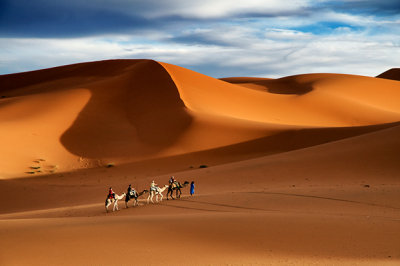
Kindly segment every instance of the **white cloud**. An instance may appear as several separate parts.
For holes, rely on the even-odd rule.
[[[284,1],[280,0],[240,0],[236,1],[228,0],[205,0],[199,1],[177,0],[114,0],[111,5],[109,0],[95,0],[89,1],[69,0],[67,4],[71,4],[82,7],[91,8],[107,7],[105,8],[128,14],[133,14],[138,15],[140,10],[140,15],[151,19],[162,17],[177,16],[187,18],[197,18],[201,19],[216,18],[222,18],[239,14],[258,13],[271,14],[282,13],[282,14],[295,12],[309,6],[317,1],[305,0],[288,0]]]
[[[387,36],[386,42],[371,40],[369,36],[361,34],[352,34],[332,36],[319,36],[307,34],[307,38],[300,38],[295,42],[284,40],[279,34],[294,36],[303,34],[295,32],[270,29],[269,31],[278,33],[275,39],[273,34],[267,39],[258,36],[256,32],[239,29],[236,33],[240,36],[248,33],[248,39],[242,39],[240,45],[227,47],[221,46],[175,44],[151,41],[147,44],[135,43],[135,38],[120,35],[114,43],[109,37],[94,38],[64,39],[0,39],[0,71],[5,72],[9,69],[13,72],[42,68],[85,61],[90,61],[115,58],[148,58],[188,67],[194,69],[200,68],[204,74],[218,77],[240,75],[279,77],[295,74],[318,72],[343,73],[366,75],[374,76],[392,67],[398,67],[400,52],[398,45]],[[231,39],[233,32],[219,37]],[[212,30],[207,30],[207,34],[213,34]]]
[[[0,72],[4,73],[24,71],[80,62],[85,61],[98,60],[111,58],[116,55],[123,56],[124,52],[123,47],[116,43],[103,41],[96,38],[58,39],[26,38],[28,39],[4,38],[0,38],[0,58],[2,58],[0,65]]]
[[[80,62],[117,58],[148,58],[188,67],[208,75],[217,77],[239,75],[277,77],[302,73],[319,72],[344,73],[366,75],[376,75],[392,67],[399,67],[400,57],[400,21],[399,17],[379,18],[324,10],[316,13],[310,13],[304,16],[291,16],[240,18],[200,23],[182,24],[172,29],[146,29],[134,34],[112,35],[68,39],[40,38],[21,39],[15,38],[0,38],[0,73],[17,72]],[[178,0],[168,1],[124,1],[120,0],[115,2],[111,8],[120,9],[124,3],[143,4],[147,7],[142,9],[144,16],[170,16],[175,15],[200,18],[214,18],[254,12],[269,12],[273,13],[297,11],[310,4],[311,1],[269,1],[249,0],[245,2],[235,2],[223,0],[189,1]],[[325,21],[338,21],[339,26],[321,34],[312,33],[313,25]],[[308,33],[299,28],[308,26],[312,28]],[[124,12],[138,12],[125,7]],[[105,0],[97,0],[98,4],[109,2]],[[158,4],[156,8],[146,8]],[[82,5],[90,2],[80,1]]]
[[[312,34],[294,30],[282,29],[266,29],[264,35],[266,38],[273,39],[292,40],[307,39],[311,39],[312,35]]]
[[[287,13],[296,11],[306,6],[308,6],[310,1],[306,0],[292,0],[288,1],[274,0],[253,0],[239,1],[217,0],[189,1],[183,0],[170,1],[169,8],[153,13],[151,13],[151,16],[169,16],[174,15],[186,17],[205,18],[220,18],[239,14],[254,13],[276,14],[277,13]]]

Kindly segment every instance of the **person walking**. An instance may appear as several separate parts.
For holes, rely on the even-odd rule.
[[[190,187],[190,194],[192,197],[195,192],[195,186],[194,181],[192,181]]]

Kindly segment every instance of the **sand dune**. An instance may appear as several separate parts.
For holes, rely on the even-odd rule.
[[[393,68],[391,69],[386,71],[377,76],[377,78],[381,78],[393,80],[400,81],[400,69],[398,68]]]
[[[306,265],[397,265],[400,261],[400,190],[400,153],[400,83],[395,80],[396,69],[381,74],[377,78],[342,74],[304,74],[277,79],[242,77],[215,79],[175,65],[149,60],[108,60],[0,76],[0,136],[3,141],[0,153],[0,265],[54,264],[63,265],[111,264],[180,265],[218,264]],[[191,198],[184,187],[182,199],[149,205],[145,204],[146,194],[140,200],[140,206],[125,209],[123,201],[119,203],[120,211],[106,214],[103,204],[109,185],[120,195],[130,183],[139,190],[148,189],[152,179],[160,185],[166,184],[170,174],[181,180],[196,181],[196,196]]]
[[[315,111],[322,112],[328,118],[324,120],[319,124],[324,126],[333,111],[336,117],[342,116],[347,125],[355,125],[364,123],[371,124],[374,116],[379,122],[395,114],[392,121],[396,121],[396,117],[399,111],[399,106],[395,100],[391,97],[392,95],[397,99],[399,91],[397,82],[390,81],[380,82],[383,81],[374,78],[368,77],[338,74],[308,74],[275,79],[265,79],[257,80],[251,79],[247,83],[243,77],[241,82],[236,84],[247,86],[251,85],[256,86],[261,90],[277,95],[281,98],[280,102],[291,99],[290,104],[294,105],[298,108],[316,108]],[[382,116],[376,117],[380,112]],[[382,90],[376,89],[381,86]],[[289,96],[299,96],[294,98]]]
[[[234,84],[215,79],[174,65],[147,60],[112,60],[72,65],[38,71],[1,76],[2,92],[6,97],[1,100],[0,116],[3,140],[9,138],[9,132],[13,132],[14,139],[8,140],[0,159],[2,171],[2,178],[22,176],[33,166],[32,162],[39,158],[47,160],[49,165],[58,166],[61,171],[100,166],[109,163],[124,163],[206,150],[253,140],[303,128],[347,127],[372,125],[400,121],[400,107],[397,103],[400,96],[399,84],[393,81],[357,76],[330,74],[301,75],[279,79],[237,78]],[[249,83],[263,90],[247,89]],[[10,163],[8,154],[14,154]]]
[[[256,90],[246,90],[245,88],[228,84],[177,66],[164,64],[180,90],[182,99],[191,109],[219,115],[224,115],[244,120],[254,120],[260,122],[293,125],[325,127],[330,126],[347,126],[366,125],[398,121],[398,116],[400,109],[396,101],[400,95],[398,83],[387,80],[383,81],[368,77],[333,74],[315,74],[295,76],[276,80],[270,79],[249,82],[264,87],[267,93]],[[381,86],[383,91],[377,92],[377,86]],[[296,113],[295,119],[292,113]]]

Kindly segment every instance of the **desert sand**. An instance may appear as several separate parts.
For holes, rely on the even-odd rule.
[[[214,78],[171,64],[149,60],[105,60],[0,76],[0,135],[2,142],[0,153],[0,265],[332,265],[399,265],[400,256],[400,83],[396,69],[375,77],[325,73],[296,75],[277,79],[245,77]],[[180,182],[195,181],[197,193],[190,197],[188,187],[182,188],[182,198],[167,201],[165,195],[163,202],[146,204],[147,193],[140,197],[139,206],[119,201],[119,211],[105,213],[104,204],[110,185],[118,195],[124,193],[130,184],[139,191],[148,189],[153,179],[162,187],[173,174]]]

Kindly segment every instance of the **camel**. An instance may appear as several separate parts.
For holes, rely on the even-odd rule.
[[[119,210],[118,207],[118,201],[123,199],[126,195],[124,192],[123,194],[119,196],[120,195],[115,194],[115,199],[111,198],[111,199],[107,197],[106,202],[105,200],[105,204],[106,212],[108,212],[108,208],[114,201],[113,211],[118,210]]]
[[[158,202],[158,195],[160,195],[160,201],[162,201],[163,197],[162,191],[163,193],[168,187],[168,185],[163,186],[165,187],[159,188],[161,187],[150,188],[149,195],[147,199],[147,204],[149,204],[150,199],[153,204],[153,197],[155,194],[156,198],[156,202]]]
[[[168,201],[168,195],[170,194],[171,197],[174,201],[173,195],[173,191],[176,190],[176,198],[180,198],[180,197],[182,193],[181,188],[187,187],[186,186],[190,183],[187,181],[185,181],[182,186],[179,182],[176,181],[168,186],[167,199]],[[179,195],[178,193],[179,191]]]
[[[125,204],[127,209],[128,207],[128,203],[130,199],[134,199],[133,206],[137,206],[139,205],[138,202],[138,197],[139,197],[145,193],[146,193],[149,191],[145,189],[145,190],[141,191],[143,192],[137,193],[138,192],[134,193],[133,192],[132,190],[131,193],[126,195],[125,200]]]

